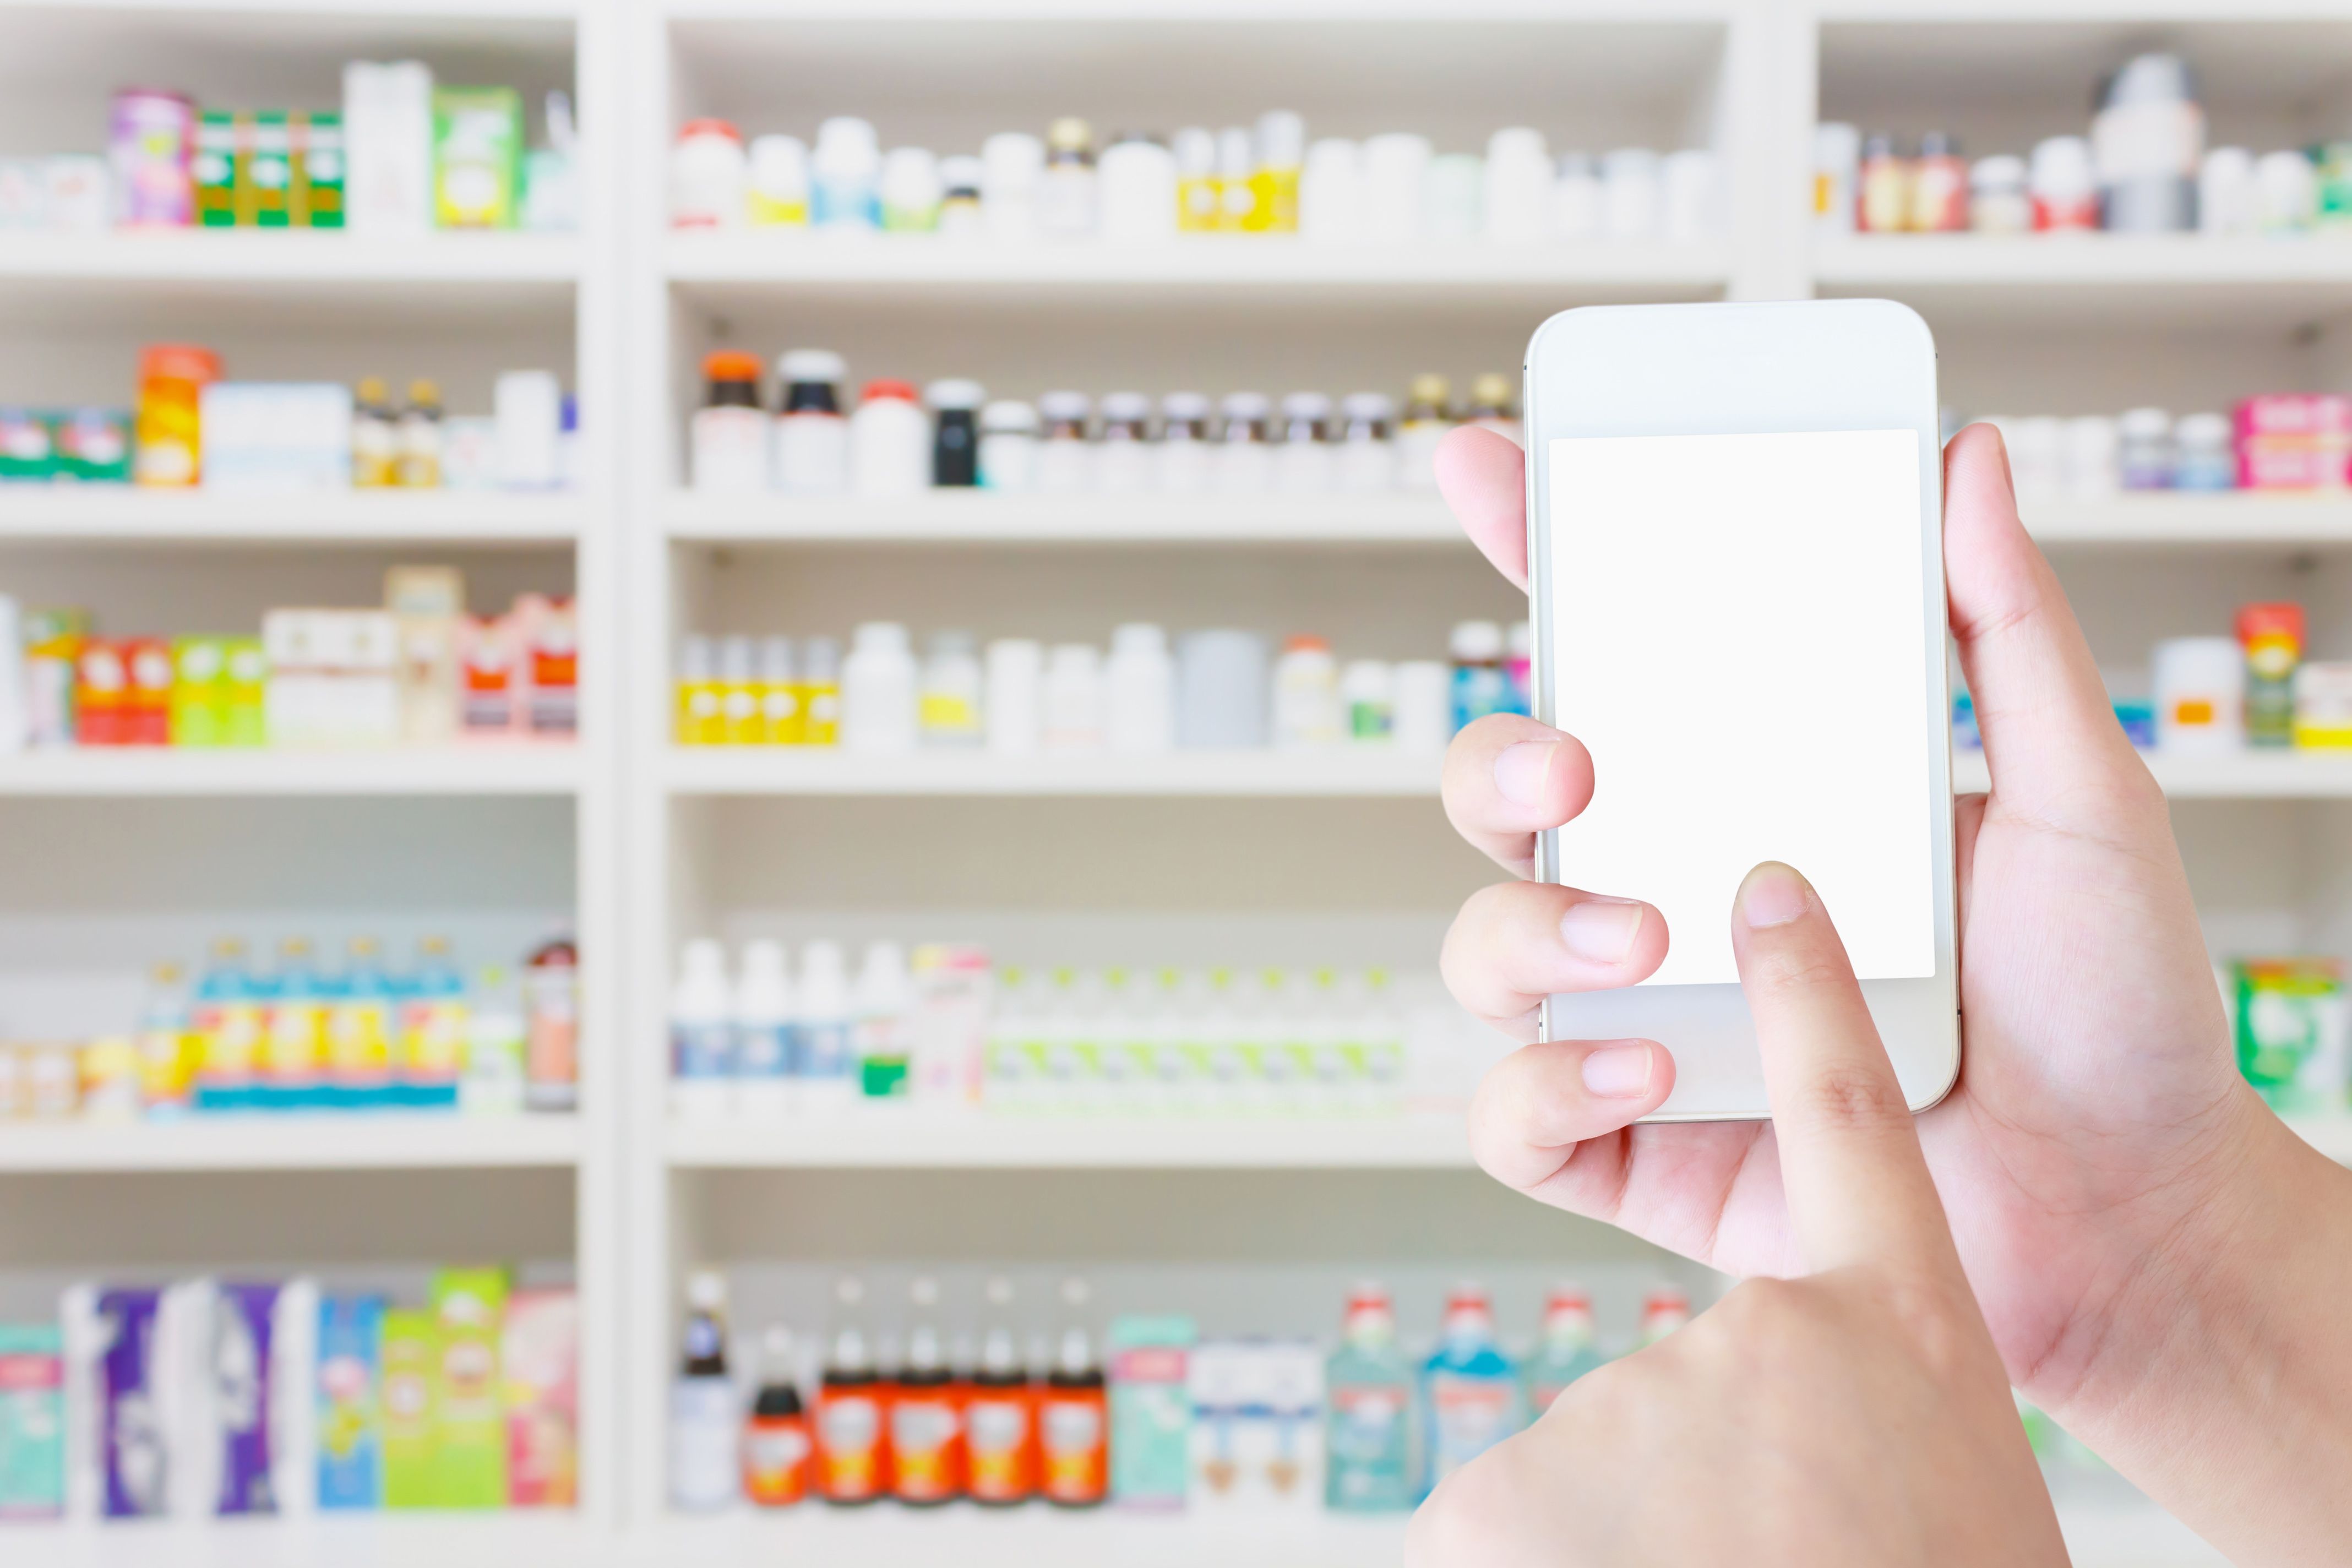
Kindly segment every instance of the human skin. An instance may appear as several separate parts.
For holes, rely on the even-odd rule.
[[[1743,882],[1731,921],[1734,947],[1754,1020],[1773,1115],[1791,1238],[1807,1271],[1794,1279],[1752,1279],[1673,1336],[1572,1383],[1537,1423],[1447,1478],[1416,1516],[1408,1535],[1407,1567],[1753,1563],[2047,1568],[2068,1561],[2054,1513],[2011,1401],[2003,1367],[1961,1268],[1909,1110],[1827,910],[1797,871],[1767,862]]]
[[[2352,1533],[2352,1340],[2339,1316],[2352,1291],[2352,1175],[2303,1143],[2240,1079],[2162,793],[2119,729],[2084,640],[2051,569],[2023,531],[1997,432],[1973,426],[1946,449],[1944,548],[1950,620],[1983,736],[1991,791],[1956,802],[1962,1071],[1951,1094],[1916,1124],[1961,1262],[2011,1382],[2128,1478],[2240,1563],[2338,1562]],[[1486,1170],[1545,1202],[1604,1220],[1733,1275],[1790,1276],[1802,1268],[1771,1124],[1628,1125],[1663,1102],[1674,1081],[1672,1055],[1656,1041],[1530,1043],[1492,1069],[1471,1108],[1471,1142]],[[1448,935],[1443,968],[1456,999],[1517,1039],[1534,1041],[1536,1005],[1546,993],[1629,984],[1655,969],[1671,938],[1657,910],[1637,901],[1522,880],[1474,894]],[[1465,729],[1446,760],[1445,809],[1465,838],[1525,879],[1537,831],[1570,821],[1592,796],[1596,763],[1574,739],[1526,718],[1500,715]],[[1436,458],[1442,489],[1465,530],[1504,574],[1525,584],[1523,458],[1505,437],[1473,428],[1450,435]]]

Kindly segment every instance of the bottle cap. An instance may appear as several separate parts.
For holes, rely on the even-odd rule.
[[[2137,440],[2161,440],[2172,432],[2172,420],[2168,411],[2156,407],[2137,407],[2124,412],[2117,420],[2118,432],[2126,438]]]
[[[1328,638],[1310,634],[1297,634],[1286,638],[1283,650],[1286,653],[1302,652],[1328,654],[1331,647]]]
[[[1471,399],[1474,407],[1508,411],[1513,402],[1511,381],[1499,374],[1489,373],[1479,375],[1473,383]]]
[[[1087,418],[1091,405],[1091,399],[1082,391],[1056,390],[1044,393],[1038,400],[1038,409],[1045,419],[1054,422],[1084,421]]]
[[[885,400],[901,401],[911,404],[918,401],[916,390],[913,385],[904,381],[893,379],[879,379],[867,382],[859,392],[861,404]]]
[[[1346,395],[1340,405],[1343,416],[1350,421],[1385,421],[1392,416],[1392,403],[1387,395],[1376,392],[1359,392]]]
[[[1046,140],[1048,148],[1058,153],[1087,153],[1092,149],[1092,131],[1087,121],[1076,117],[1064,117],[1053,121],[1049,127]]]
[[[688,121],[680,130],[679,140],[684,141],[705,137],[718,137],[740,144],[742,139],[736,126],[724,119],[713,118],[698,118]]]
[[[1272,110],[1261,115],[1256,126],[1256,152],[1260,166],[1274,168],[1295,168],[1302,163],[1305,142],[1305,130],[1302,118],[1293,111]]]
[[[1453,629],[1449,641],[1450,653],[1457,659],[1488,660],[1499,658],[1504,650],[1504,636],[1498,624],[1491,621],[1475,620],[1459,623]]]
[[[1101,412],[1106,420],[1129,422],[1148,419],[1150,410],[1150,401],[1147,395],[1139,392],[1123,391],[1106,394],[1101,400]]]
[[[1319,392],[1305,391],[1285,395],[1281,402],[1281,410],[1286,419],[1297,420],[1308,419],[1319,420],[1328,416],[1332,403],[1328,395]]]
[[[1216,144],[1214,135],[1203,127],[1187,127],[1178,131],[1172,140],[1172,150],[1181,174],[1189,178],[1211,174],[1215,168]]]
[[[725,1307],[726,1283],[723,1276],[714,1270],[698,1269],[689,1274],[687,1284],[687,1295],[689,1305],[699,1310],[716,1310]]]
[[[1415,376],[1410,384],[1409,399],[1414,405],[1434,406],[1444,410],[1451,401],[1451,384],[1444,375],[1425,373]]]
[[[1212,405],[1205,395],[1192,392],[1179,391],[1165,394],[1160,400],[1160,408],[1163,418],[1171,421],[1190,421],[1205,419],[1211,414]]]
[[[757,382],[761,374],[761,362],[757,356],[745,352],[722,350],[707,354],[702,364],[706,379],[712,382]]]
[[[1029,404],[1015,400],[1000,400],[988,403],[981,411],[980,425],[984,433],[1034,433],[1040,426],[1037,411]]]
[[[831,384],[839,381],[845,373],[845,363],[842,356],[835,352],[817,349],[800,349],[786,352],[779,358],[778,366],[780,376],[788,383],[818,382]]]
[[[939,167],[940,178],[948,195],[977,195],[985,176],[985,165],[980,157],[966,154],[947,157],[940,160]]]
[[[217,381],[223,373],[220,356],[213,351],[199,346],[180,344],[155,344],[142,350],[140,361],[141,379],[184,380],[203,384]]]
[[[1221,412],[1227,420],[1251,421],[1263,419],[1267,416],[1271,407],[1270,400],[1262,393],[1244,391],[1228,394],[1221,400]]]
[[[960,378],[934,380],[925,390],[926,398],[934,409],[971,410],[979,407],[984,400],[984,388],[975,381]]]

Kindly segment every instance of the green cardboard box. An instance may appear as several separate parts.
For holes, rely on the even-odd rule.
[[[436,1388],[437,1431],[434,1468],[436,1506],[447,1509],[500,1509],[507,1499],[506,1439],[500,1344],[509,1279],[503,1268],[445,1268],[435,1279],[432,1298],[438,1339]]]

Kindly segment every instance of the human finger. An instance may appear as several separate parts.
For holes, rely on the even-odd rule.
[[[1448,819],[1466,840],[1496,861],[1523,877],[1532,875],[1536,832],[1564,824],[1583,810],[1593,794],[1593,764],[1588,751],[1573,737],[1521,715],[1497,714],[1482,718],[1458,732],[1447,752],[1441,793]]]
[[[1446,935],[1440,967],[1450,992],[1468,1011],[1524,1040],[1533,1038],[1535,1010],[1544,997],[1559,993],[1608,989],[1632,984],[1654,972],[1666,954],[1668,937],[1663,914],[1644,902],[1603,896],[1548,883],[1515,882],[1485,887],[1466,900]]]
[[[1438,488],[1459,525],[1501,574],[1522,590],[1528,583],[1524,452],[1505,435],[1477,426],[1463,426],[1446,434],[1433,456]]]

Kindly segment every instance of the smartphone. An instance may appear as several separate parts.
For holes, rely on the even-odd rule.
[[[1540,1019],[1544,1038],[1652,1037],[1675,1055],[1676,1085],[1652,1121],[1761,1119],[1769,1107],[1729,935],[1734,892],[1754,863],[1781,859],[1814,883],[1843,939],[1909,1104],[1923,1110],[1946,1094],[1958,1073],[1950,746],[1936,353],[1926,323],[1900,303],[1849,300],[1585,308],[1551,316],[1531,339],[1525,365],[1534,716],[1580,737],[1592,754],[1597,785],[1587,811],[1538,840],[1538,876],[1595,892],[1645,899],[1665,915],[1670,951],[1655,974],[1635,987],[1548,997]]]

